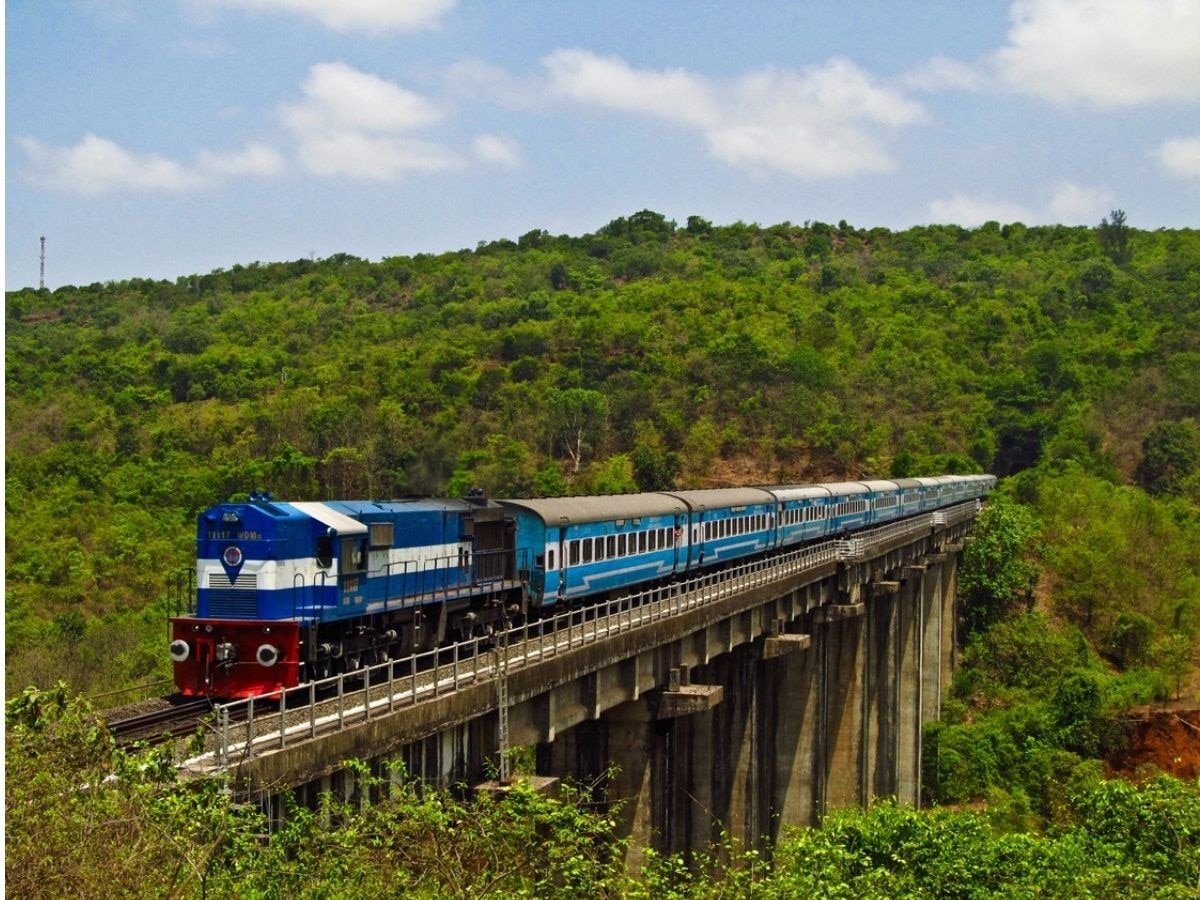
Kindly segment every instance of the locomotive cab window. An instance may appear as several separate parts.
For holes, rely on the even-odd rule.
[[[326,569],[332,567],[333,555],[333,537],[326,535],[318,537],[315,555],[318,566]]]
[[[343,538],[341,544],[341,560],[343,572],[358,572],[365,571],[367,562],[365,548],[365,542],[357,538]]]

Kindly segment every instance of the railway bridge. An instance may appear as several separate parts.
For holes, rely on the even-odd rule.
[[[406,660],[393,660],[355,678],[345,675],[273,696],[221,705],[205,751],[182,764],[193,776],[230,773],[241,791],[280,815],[288,791],[310,806],[324,790],[367,803],[372,798],[345,761],[361,760],[384,778],[402,777],[391,763],[401,760],[405,776],[502,790],[512,748],[533,748],[537,784],[552,790],[557,778],[596,782],[615,765],[604,786],[607,798],[618,800],[635,865],[644,846],[670,851],[705,849],[726,833],[750,846],[792,824],[814,824],[825,811],[889,795],[908,805],[920,803],[922,726],[937,717],[953,665],[957,561],[980,505],[973,501],[856,533],[614,600]]]

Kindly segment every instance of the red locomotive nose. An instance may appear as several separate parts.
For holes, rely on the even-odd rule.
[[[300,671],[299,626],[295,623],[180,618],[172,620],[173,634],[170,651],[174,667],[176,684],[185,696],[203,696],[229,699],[269,693],[299,684]]]

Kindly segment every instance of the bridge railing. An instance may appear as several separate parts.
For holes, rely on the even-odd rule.
[[[477,637],[448,646],[283,690],[216,706],[215,749],[184,764],[220,769],[269,751],[437,697],[612,636],[625,633],[762,586],[768,585],[844,558],[843,541],[830,540],[738,564],[684,581],[650,588],[588,606],[571,609],[485,637]],[[858,533],[854,539],[864,552],[902,538],[927,535],[935,525],[935,513],[926,513]],[[949,525],[974,517],[979,503],[972,501],[940,511]]]

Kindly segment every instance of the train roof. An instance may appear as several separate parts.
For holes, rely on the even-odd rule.
[[[668,496],[678,498],[696,510],[737,507],[774,502],[775,497],[766,490],[758,488],[719,488],[685,491],[663,492]]]
[[[474,507],[471,503],[460,499],[438,498],[414,498],[394,500],[346,500],[326,501],[326,504],[344,512],[349,515],[365,515],[411,511],[426,512],[464,512]]]
[[[532,513],[548,525],[574,524],[645,517],[674,515],[686,511],[686,506],[681,500],[662,493],[642,493],[638,494],[509,500],[499,500],[502,505]]]
[[[335,508],[336,505],[344,505],[334,501],[329,503],[311,502],[295,502],[288,504],[278,504],[282,506],[289,506],[302,514],[318,521],[330,528],[340,535],[364,534],[368,531],[367,526],[360,521]]]
[[[871,491],[891,491],[895,490],[899,487],[896,482],[892,480],[878,480],[865,480],[860,483],[864,485]]]
[[[826,486],[818,484],[801,484],[764,488],[770,493],[783,502],[798,500],[829,497],[830,493]]]
[[[265,513],[277,520],[298,522],[306,520],[315,520],[343,536],[368,533],[368,523],[381,517],[398,513],[413,512],[435,514],[473,512],[478,515],[482,508],[499,512],[502,507],[487,501],[478,503],[452,499],[430,499],[383,501],[377,500],[278,501],[263,496],[256,496],[245,502],[220,504],[202,513],[201,518],[216,522],[229,511],[241,517],[249,508]]]
[[[831,483],[824,485],[832,495],[840,495],[866,493],[870,490],[865,482],[841,482],[839,483]]]

